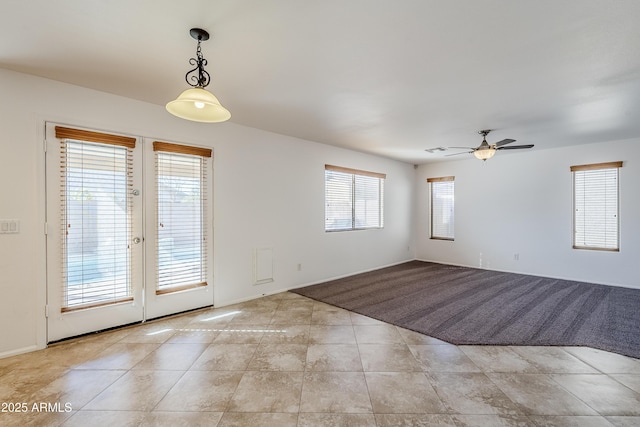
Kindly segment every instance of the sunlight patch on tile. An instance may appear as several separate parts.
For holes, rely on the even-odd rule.
[[[234,311],[227,313],[218,315],[203,319],[200,320],[200,322],[206,322],[210,321],[215,320],[226,317],[241,313],[241,311]]]

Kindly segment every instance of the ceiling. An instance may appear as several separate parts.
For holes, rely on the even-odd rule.
[[[489,143],[510,137],[520,144],[535,144],[535,150],[571,145],[640,137],[640,0],[387,0],[93,0],[3,0],[3,12],[0,17],[0,67],[162,105],[188,87],[183,77],[190,68],[188,60],[195,55],[196,42],[188,35],[192,26],[207,29],[213,37],[201,45],[213,83],[208,87],[232,113],[231,122],[295,137],[367,152],[417,164],[472,155],[442,157],[460,151],[426,152],[425,148],[480,145],[479,129],[493,129]],[[523,151],[500,151],[500,157]]]

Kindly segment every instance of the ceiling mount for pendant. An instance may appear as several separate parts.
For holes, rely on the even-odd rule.
[[[209,33],[205,30],[198,28],[191,28],[190,33],[191,37],[199,41],[205,41],[209,39]]]
[[[211,37],[207,31],[199,28],[192,28],[189,35],[197,41],[196,58],[190,58],[189,63],[196,66],[185,74],[185,79],[192,88],[182,92],[176,100],[167,103],[166,107],[167,111],[176,116],[188,120],[213,123],[225,121],[229,119],[231,115],[220,103],[214,95],[204,88],[210,84],[210,74],[203,68],[208,64],[207,60],[203,57],[201,49],[201,42],[207,40]]]

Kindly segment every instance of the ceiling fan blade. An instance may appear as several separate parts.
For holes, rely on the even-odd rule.
[[[511,139],[504,139],[492,145],[496,147],[500,147],[514,142],[517,140]]]
[[[462,149],[471,150],[475,150],[475,147],[445,147],[448,149]]]
[[[473,153],[473,151],[470,151],[466,152],[462,152],[456,153],[445,155],[445,157],[453,156],[463,154],[468,154]],[[449,147],[452,148],[454,147]]]
[[[504,147],[500,147],[496,148],[497,150],[510,149],[527,149],[532,148],[535,146],[532,144],[530,145],[523,145]]]

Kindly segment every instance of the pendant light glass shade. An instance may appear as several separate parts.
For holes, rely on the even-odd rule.
[[[187,120],[211,123],[222,122],[228,120],[231,116],[230,112],[222,106],[218,100],[212,93],[201,87],[196,87],[185,90],[178,97],[178,98],[166,104],[166,108],[168,112],[176,116]]]

